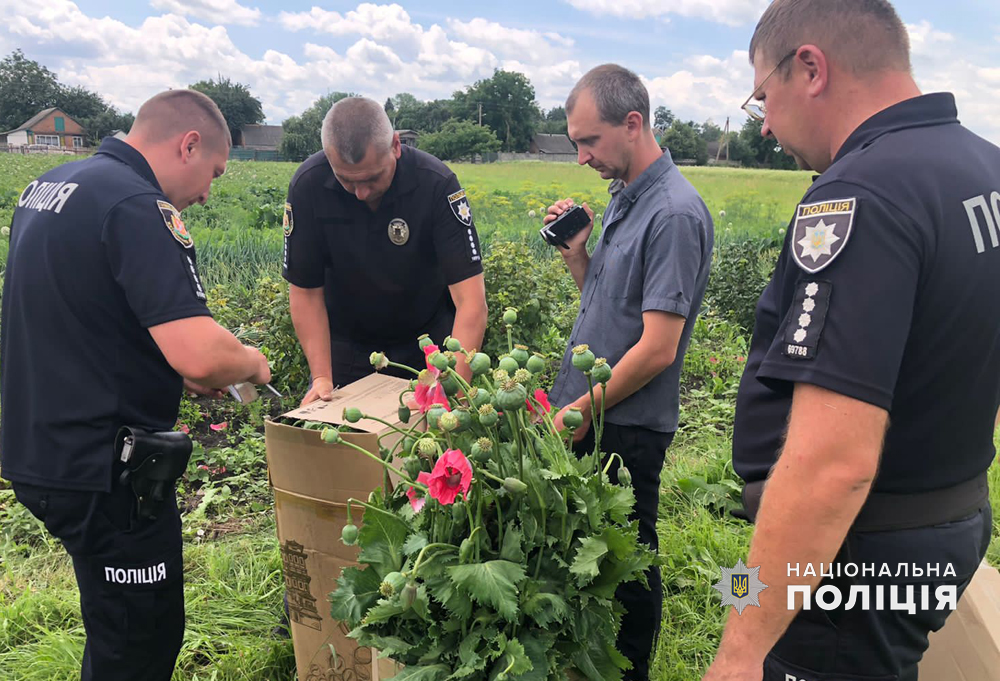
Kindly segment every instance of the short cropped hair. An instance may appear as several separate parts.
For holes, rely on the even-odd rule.
[[[589,91],[594,99],[601,120],[615,126],[623,125],[628,114],[634,111],[642,115],[644,128],[650,128],[650,107],[648,91],[640,79],[634,72],[615,64],[604,64],[591,69],[576,84],[566,100],[565,107],[567,113],[571,113],[575,106],[579,95],[584,91]]]
[[[324,150],[333,149],[341,160],[345,163],[354,165],[361,162],[367,153],[368,149],[373,147],[378,154],[386,153],[391,149],[393,137],[393,128],[383,107],[373,100],[361,97],[348,97],[337,102],[330,108],[323,121],[321,129],[321,142]]]
[[[749,54],[751,64],[758,58],[762,58],[768,63],[776,63],[804,44],[813,44],[820,48],[842,68],[860,76],[885,71],[910,71],[910,44],[907,30],[889,0],[774,0],[761,17],[750,43]]]
[[[221,140],[225,140],[225,149],[231,148],[232,142],[228,124],[215,102],[208,96],[198,91],[187,89],[176,89],[159,93],[148,100],[140,107],[130,132],[134,132],[155,143],[161,142],[183,133],[193,130],[197,131],[203,136],[207,145],[222,148]]]

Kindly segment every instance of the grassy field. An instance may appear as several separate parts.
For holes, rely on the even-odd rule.
[[[260,426],[265,413],[282,409],[280,404],[216,407],[185,399],[179,422],[189,426],[198,445],[181,487],[184,502],[187,632],[174,681],[282,681],[294,677],[291,644],[270,633],[279,618],[283,588]],[[651,677],[660,681],[696,681],[712,659],[726,612],[711,585],[719,579],[720,569],[746,557],[751,528],[728,515],[738,491],[730,460],[735,394],[748,344],[741,329],[711,310],[699,321],[684,368],[681,426],[662,473],[659,531],[665,593],[663,623]],[[76,678],[84,639],[71,565],[58,546],[0,483],[0,679],[15,681],[61,681]],[[262,276],[278,276],[281,241],[281,211],[294,164],[232,162],[226,175],[215,183],[209,204],[184,213],[197,244],[203,277],[212,286],[210,301],[218,317],[235,330],[242,322],[241,297],[258,301],[256,306],[281,316],[281,298],[264,297],[280,290],[280,282],[262,284]],[[485,247],[504,239],[534,239],[541,212],[552,200],[570,196],[602,212],[607,201],[606,184],[588,167],[532,163],[454,166],[468,192]],[[701,192],[716,219],[718,241],[749,235],[777,235],[811,180],[806,173],[684,167],[683,172]],[[65,158],[0,155],[0,225],[8,224],[19,193],[34,176]],[[990,471],[996,522],[989,559],[1000,566],[1000,466]],[[0,264],[6,259],[7,240],[0,238]],[[227,422],[224,432],[211,431],[209,423]]]

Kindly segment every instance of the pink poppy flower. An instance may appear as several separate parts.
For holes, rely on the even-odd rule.
[[[419,493],[415,488],[410,487],[406,493],[410,503],[415,513],[419,513],[423,509],[427,499]],[[425,471],[421,471],[418,476],[417,481],[424,484],[428,484],[430,479],[430,474]]]
[[[180,424],[178,428],[179,431],[185,434],[189,434],[190,432],[190,427],[185,424]]]
[[[542,412],[549,413],[552,408],[549,402],[547,395],[543,389],[540,388],[535,390],[533,397],[534,401],[540,405]],[[537,413],[530,398],[526,400],[527,409],[533,413]]]
[[[209,426],[212,431],[220,431],[225,430],[228,426],[228,422],[225,421],[217,424],[210,424]]]
[[[422,413],[426,413],[432,406],[441,406],[446,410],[450,411],[447,396],[439,380],[440,373],[436,368],[430,367],[420,372],[414,394],[416,405]]]
[[[719,361],[717,357],[712,356],[710,357],[709,358],[709,362],[714,363],[712,364],[717,364]]]
[[[464,495],[468,492],[472,479],[472,468],[462,451],[452,449],[445,452],[438,460],[433,470],[425,480],[418,480],[427,483],[429,490],[429,495],[444,505],[452,505],[459,494]]]

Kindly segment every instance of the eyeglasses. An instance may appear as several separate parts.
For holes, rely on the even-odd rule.
[[[795,56],[799,52],[797,48],[782,58],[754,91],[747,99],[741,107],[752,119],[763,122],[766,115],[766,108],[764,102],[757,103],[753,101],[757,92],[761,90],[764,85],[783,65],[786,61]]]

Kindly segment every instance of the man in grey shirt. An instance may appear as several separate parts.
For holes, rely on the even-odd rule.
[[[592,256],[585,249],[594,222],[566,242],[570,249],[560,251],[581,293],[580,311],[549,400],[562,408],[556,418],[557,429],[567,408],[579,407],[585,422],[575,433],[580,450],[593,449],[592,407],[585,375],[571,366],[572,347],[586,342],[598,357],[606,357],[614,372],[605,392],[595,388],[597,409],[606,408],[601,450],[619,453],[632,474],[640,536],[655,551],[660,469],[678,423],[680,369],[709,276],[714,224],[704,202],[656,141],[649,123],[650,104],[647,90],[635,73],[610,63],[593,69],[578,82],[566,101],[568,132],[578,147],[578,163],[591,166],[612,183],[613,196],[605,213],[602,233]],[[624,678],[645,681],[662,611],[662,588],[658,568],[649,571],[650,592],[636,582],[621,586],[616,596],[626,609],[617,647],[634,665]],[[568,198],[549,206],[546,225],[574,205]],[[585,203],[583,207],[593,219],[593,213]]]

